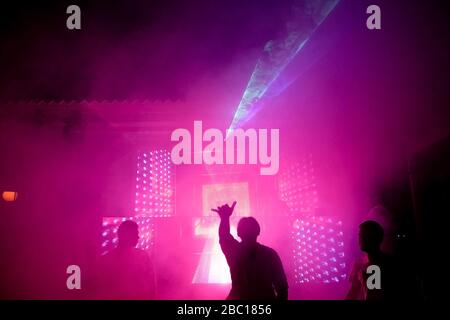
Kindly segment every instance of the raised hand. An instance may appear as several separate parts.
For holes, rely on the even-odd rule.
[[[217,209],[210,209],[213,211],[218,213],[221,218],[227,218],[231,216],[233,212],[235,205],[236,205],[236,201],[234,201],[231,207],[227,204],[217,207]]]

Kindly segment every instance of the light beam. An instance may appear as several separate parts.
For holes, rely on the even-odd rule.
[[[298,0],[292,9],[293,13],[293,18],[286,23],[286,32],[284,37],[268,41],[264,47],[262,55],[259,59],[252,74],[227,132],[227,136],[232,132],[254,116],[263,107],[263,99],[271,86],[277,79],[284,69],[301,50],[315,31],[336,6],[339,0]]]

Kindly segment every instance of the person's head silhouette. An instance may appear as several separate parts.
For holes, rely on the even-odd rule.
[[[360,224],[359,229],[359,243],[361,250],[367,253],[371,253],[375,252],[380,251],[381,243],[382,245],[384,235],[384,231],[382,227],[378,222],[372,220],[368,220]]]
[[[258,236],[259,236],[260,232],[260,227],[256,219],[252,217],[244,217],[240,219],[240,220],[237,227],[237,233],[240,238],[241,238],[243,243],[255,243]]]
[[[133,221],[129,220],[122,222],[118,229],[118,233],[119,245],[121,247],[136,247],[137,244],[139,239],[139,231],[138,224]]]

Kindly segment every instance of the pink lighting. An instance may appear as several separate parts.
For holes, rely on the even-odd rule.
[[[203,217],[196,219],[194,223],[195,227],[194,232],[195,236],[204,239],[205,243],[201,252],[199,252],[200,258],[193,278],[192,283],[205,283],[226,284],[231,283],[229,268],[220,247],[218,234],[219,218],[210,210],[227,201],[226,199],[237,199],[240,205],[231,222],[231,232],[236,239],[238,239],[236,229],[237,220],[241,217],[250,215],[250,206],[248,186],[248,182],[241,182],[237,183],[211,184],[202,186],[203,209]]]
[[[136,214],[142,214],[151,217],[171,217],[174,213],[174,179],[173,168],[170,157],[170,153],[165,150],[157,150],[149,152],[143,152],[139,153],[137,160],[135,204],[135,210]],[[149,198],[154,201],[148,201]]]
[[[202,218],[199,218],[194,222],[195,228],[194,232],[196,237],[204,238],[205,244],[200,254],[200,258],[193,278],[192,283],[227,284],[231,283],[229,268],[220,247],[218,234],[219,218],[217,217],[206,217]],[[231,233],[236,237],[236,228],[234,223]]]
[[[312,155],[310,153],[309,155],[289,166],[280,172],[279,179],[279,196],[282,201],[284,201],[289,208],[292,214],[299,213],[312,212],[318,208],[318,196],[315,172],[313,165]]]
[[[295,270],[295,280],[297,284],[310,283],[336,283],[346,279],[346,267],[342,226],[342,222],[332,218],[318,217],[311,216],[295,220],[293,225],[292,238],[294,241],[294,247],[293,251]]]
[[[134,221],[138,224],[139,228],[139,240],[137,246],[138,249],[149,250],[153,247],[154,241],[154,225],[151,219],[150,219],[145,215],[139,215],[132,217],[124,217],[120,218],[112,217],[104,217],[102,224],[103,228],[102,235],[102,255],[103,255],[114,249],[118,243],[117,230],[119,226],[122,222],[126,220],[130,220]]]

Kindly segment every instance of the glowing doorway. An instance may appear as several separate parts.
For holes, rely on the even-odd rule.
[[[243,216],[250,216],[250,211],[249,194],[247,181],[238,183],[214,184],[203,185],[202,190],[203,217],[198,218],[194,221],[195,227],[195,237],[201,237],[205,239],[205,244],[200,254],[199,260],[192,282],[193,283],[226,284],[231,282],[229,270],[226,260],[222,252],[219,244],[218,229],[220,220],[211,209],[216,207],[225,203],[230,203],[236,199],[237,205],[231,221],[231,233],[237,240],[236,227],[238,219]]]

